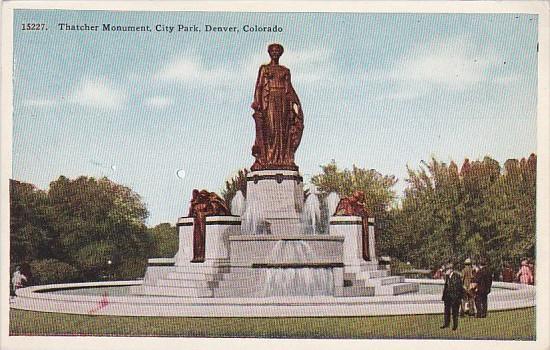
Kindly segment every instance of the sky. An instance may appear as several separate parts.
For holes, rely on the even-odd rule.
[[[125,12],[48,10],[16,10],[14,17],[14,93],[12,177],[46,189],[57,177],[105,176],[140,193],[150,212],[147,224],[173,223],[186,213],[193,188],[220,192],[226,180],[240,169],[252,166],[251,148],[255,135],[251,104],[259,65],[268,62],[267,45],[276,41],[286,48],[280,62],[291,70],[293,86],[301,100],[305,121],[303,138],[295,159],[306,181],[333,158],[342,169],[357,165],[399,178],[395,189],[399,195],[406,185],[407,165],[414,169],[432,157],[445,162],[491,157],[502,163],[507,159],[526,157],[536,150],[537,58],[537,15],[524,14],[430,14]],[[198,25],[202,33],[60,31],[57,23],[100,25]],[[283,33],[244,33],[242,25],[279,25]],[[204,33],[204,24],[239,27],[238,33]],[[19,27],[28,22],[46,23],[48,31],[24,31]]]

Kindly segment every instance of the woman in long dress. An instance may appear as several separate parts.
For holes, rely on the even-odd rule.
[[[533,276],[530,268],[529,268],[527,260],[523,260],[521,263],[521,267],[516,275],[517,280],[518,279],[521,284],[533,284]]]
[[[271,63],[261,66],[258,75],[252,107],[255,111],[254,116],[256,123],[256,139],[252,152],[257,160],[251,168],[252,170],[273,169],[282,169],[297,170],[294,160],[294,154],[300,143],[303,130],[303,115],[299,99],[291,83],[290,70],[279,64],[279,59],[284,51],[283,47],[277,43],[268,46],[268,52],[271,58]]]

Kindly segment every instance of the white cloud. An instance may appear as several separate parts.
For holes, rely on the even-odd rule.
[[[467,89],[478,83],[487,81],[490,69],[494,68],[500,61],[496,53],[487,48],[482,48],[475,45],[464,37],[457,37],[445,40],[436,40],[418,46],[393,63],[389,72],[379,71],[366,78],[377,81],[385,81],[395,84],[395,89],[383,98],[396,98],[409,99],[418,97],[424,93],[440,89],[447,89],[457,91]]]
[[[494,79],[495,83],[508,86],[522,81],[522,77],[518,74],[508,74],[503,76],[499,76]]]
[[[189,83],[207,85],[231,85],[247,83],[255,80],[260,65],[268,63],[270,59],[266,51],[254,55],[240,62],[216,67],[208,67],[201,58],[193,55],[183,55],[172,60],[152,76],[159,81]],[[330,78],[333,66],[330,61],[331,50],[315,48],[285,52],[280,61],[282,65],[287,66],[293,73],[292,80],[298,82],[316,82]]]
[[[209,68],[204,65],[200,58],[191,56],[185,56],[174,59],[158,71],[153,77],[161,81],[191,83],[200,83],[208,85],[224,85],[229,83],[234,80],[239,78],[238,74],[234,71],[224,68],[214,67],[216,68]]]
[[[117,88],[105,78],[85,78],[80,84],[75,91],[69,98],[70,102],[83,106],[97,108],[105,108],[112,109],[122,107],[125,103],[127,99],[127,93],[121,89]]]
[[[163,108],[168,106],[172,104],[173,100],[171,98],[163,96],[153,96],[155,97],[146,98],[143,103],[144,106],[151,108]]]
[[[28,99],[24,101],[24,105],[34,107],[51,107],[55,105],[56,101],[52,99]]]
[[[485,72],[487,68],[494,64],[494,58],[488,55],[473,45],[464,38],[455,38],[447,41],[437,40],[417,48],[407,57],[397,62],[393,71],[390,77],[397,80],[422,81],[444,85],[454,88],[460,88],[470,84],[478,82],[485,79]]]
[[[293,82],[306,83],[326,81],[331,81],[335,80],[334,70],[334,66],[330,59],[334,50],[327,48],[318,48],[315,47],[298,50],[286,50],[280,59],[280,63],[291,70]],[[251,70],[254,74],[253,79],[255,79],[259,65],[269,63],[270,59],[267,52],[263,52],[255,55],[244,64],[248,67],[255,67]]]

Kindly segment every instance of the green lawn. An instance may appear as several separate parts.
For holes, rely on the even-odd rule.
[[[491,312],[486,319],[460,318],[458,331],[439,329],[444,315],[423,315],[368,317],[325,317],[303,318],[202,318],[180,317],[125,317],[76,315],[26,311],[11,309],[10,314],[10,335],[76,335],[141,336],[219,337],[306,338],[395,338],[476,339],[535,340],[535,307],[510,311]]]

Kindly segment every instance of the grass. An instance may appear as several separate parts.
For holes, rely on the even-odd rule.
[[[486,319],[464,318],[459,319],[459,330],[439,329],[444,315],[421,315],[362,317],[257,318],[204,318],[182,317],[145,317],[93,316],[38,312],[10,309],[10,335],[72,335],[109,336],[160,336],[183,337],[247,337],[270,338],[361,338],[384,339],[390,338],[401,339],[485,339],[508,340],[535,340],[535,307],[508,311],[490,312]]]

